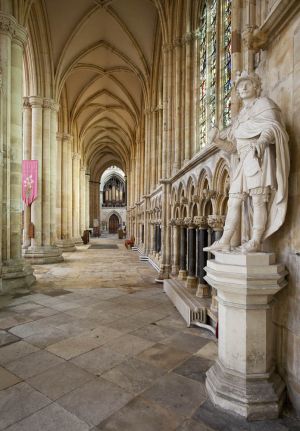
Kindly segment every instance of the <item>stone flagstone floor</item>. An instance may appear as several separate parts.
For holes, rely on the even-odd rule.
[[[173,431],[275,431],[300,430],[300,423],[287,408],[282,418],[275,421],[249,423],[238,417],[216,409],[207,398],[205,387],[205,373],[216,358],[217,346],[214,337],[209,333],[198,328],[188,328],[162,290],[162,286],[154,283],[155,272],[146,262],[139,262],[137,254],[124,248],[123,242],[112,237],[92,241],[96,244],[118,244],[118,249],[90,249],[86,246],[79,246],[77,252],[65,254],[65,262],[58,265],[36,266],[37,282],[31,294],[0,298],[0,430],[17,431]]]

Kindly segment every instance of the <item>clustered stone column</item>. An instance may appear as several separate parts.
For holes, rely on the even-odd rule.
[[[0,77],[0,132],[1,136],[0,143],[0,200],[1,204],[0,224],[0,292],[5,292],[14,289],[29,287],[35,280],[32,269],[21,257],[21,236],[22,228],[21,224],[22,218],[21,190],[22,180],[21,176],[22,148],[22,105],[20,101],[22,100],[23,54],[24,45],[27,40],[27,34],[24,28],[18,24],[15,18],[8,14],[0,11],[0,58],[1,62]]]
[[[57,117],[58,105],[52,100],[34,96],[24,99],[25,110],[24,133],[25,155],[30,156],[32,160],[38,160],[38,192],[37,199],[31,204],[31,208],[26,210],[26,217],[24,217],[24,234],[23,255],[29,261],[36,264],[54,263],[64,261],[61,252],[56,246],[56,207],[55,203],[56,187],[56,176],[57,166],[55,162],[57,153],[57,142],[56,138],[57,128]],[[30,221],[33,226],[33,235],[30,240],[28,236],[28,228]],[[31,136],[31,148],[29,151],[29,146],[28,137]],[[31,108],[31,115],[28,114]]]
[[[210,297],[210,289],[204,277],[205,277],[206,273],[204,269],[207,263],[208,253],[203,251],[203,248],[208,245],[208,233],[207,228],[208,230],[207,217],[205,216],[194,216],[194,223],[198,226],[197,235],[197,276],[199,280],[197,289],[196,296],[201,297]]]
[[[187,230],[188,250],[187,256],[188,264],[187,287],[190,288],[194,288],[197,286],[196,269],[196,226],[194,222],[192,217],[188,217],[190,218],[185,218],[185,222],[188,228]]]
[[[180,228],[178,224],[177,223],[177,219],[171,219],[170,224],[172,227],[173,234],[172,261],[172,275],[178,275],[179,269],[179,261],[180,253],[179,255],[180,245]]]
[[[72,214],[72,148],[72,136],[68,134],[63,134],[62,139],[61,162],[63,167],[61,177],[61,200],[58,204],[61,209],[61,236],[56,243],[59,248],[64,252],[71,252],[76,250],[75,244],[72,235],[72,223],[73,219]]]
[[[80,232],[82,235],[84,231],[88,229],[89,225],[87,222],[86,215],[87,201],[86,184],[86,180],[87,175],[86,172],[86,168],[85,166],[81,166],[80,171]]]
[[[187,276],[187,228],[184,219],[177,219],[177,225],[180,226],[180,264],[179,268],[178,279],[183,280],[185,280]]]
[[[72,155],[72,167],[73,189],[73,201],[72,216],[73,240],[75,244],[82,244],[82,241],[80,233],[80,206],[79,208],[80,202],[80,172],[81,174],[80,167],[80,154],[75,152]]]

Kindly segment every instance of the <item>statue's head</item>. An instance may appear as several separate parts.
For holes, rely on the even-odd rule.
[[[237,72],[236,77],[234,83],[234,87],[241,99],[253,98],[254,97],[259,97],[261,90],[261,79],[257,74],[253,72],[249,73],[245,71],[241,72],[243,73]]]

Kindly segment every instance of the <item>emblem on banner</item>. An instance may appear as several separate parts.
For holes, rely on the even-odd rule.
[[[38,160],[23,160],[22,165],[22,198],[24,202],[29,207],[37,197],[37,192],[38,170]]]

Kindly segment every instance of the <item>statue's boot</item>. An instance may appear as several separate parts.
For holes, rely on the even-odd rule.
[[[234,233],[237,225],[240,221],[240,208],[242,199],[237,197],[229,198],[228,207],[228,212],[226,218],[223,234],[220,240],[216,241],[211,245],[206,247],[202,249],[207,252],[216,251],[230,251],[231,248],[230,243]]]
[[[203,248],[203,251],[207,252],[216,251],[230,251],[230,243],[222,243],[221,240],[217,240],[219,241],[216,241],[210,246]]]
[[[267,220],[267,213],[265,197],[261,194],[262,195],[257,195],[253,196],[253,230],[251,239],[240,247],[241,253],[260,252],[261,250],[263,233],[264,233]]]

